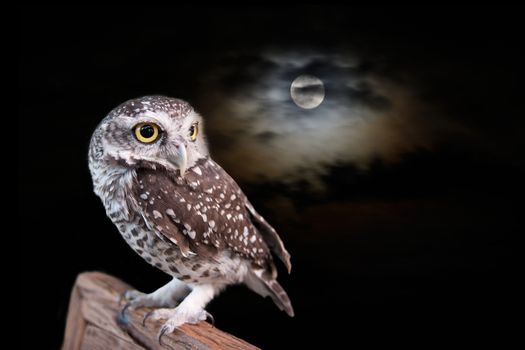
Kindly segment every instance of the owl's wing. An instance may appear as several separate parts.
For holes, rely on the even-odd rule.
[[[238,185],[224,169],[215,163],[213,169],[217,173],[219,178],[223,179],[230,192],[238,194],[239,199],[241,200],[242,204],[248,211],[251,222],[257,229],[263,238],[264,241],[275,255],[283,262],[289,274],[291,271],[290,255],[284,246],[284,244],[275,229],[258,213],[239,187]]]
[[[274,270],[269,248],[263,236],[252,223],[250,215],[245,205],[245,197],[232,179],[217,164],[205,162],[187,171],[183,178],[175,177],[163,170],[138,169],[136,173],[136,179],[133,192],[140,210],[148,226],[161,238],[178,246],[185,257],[193,254],[213,256],[220,251],[228,249],[265,269]]]
[[[289,274],[291,272],[291,268],[290,255],[284,246],[283,242],[274,228],[256,211],[251,203],[246,199],[245,201],[245,205],[249,212],[253,222],[258,229],[267,244],[274,254],[283,262],[287,269]]]

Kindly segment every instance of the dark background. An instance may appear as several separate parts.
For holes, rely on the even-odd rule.
[[[427,99],[478,135],[476,140],[444,142],[436,149],[408,153],[394,166],[375,161],[367,172],[356,172],[351,165],[335,166],[323,180],[330,186],[323,196],[277,184],[240,183],[252,201],[281,234],[292,254],[293,272],[289,277],[281,268],[280,280],[294,303],[297,317],[290,319],[269,302],[241,287],[231,287],[208,306],[218,327],[263,348],[284,348],[300,342],[329,344],[415,338],[424,330],[426,344],[454,336],[505,339],[515,331],[511,321],[516,315],[517,291],[516,238],[522,230],[521,189],[523,178],[523,93],[520,21],[517,9],[486,6],[372,7],[257,7],[250,9],[233,6],[204,8],[183,6],[163,7],[125,6],[72,7],[66,6],[21,6],[19,13],[19,105],[18,136],[20,326],[22,334],[34,333],[40,348],[57,348],[61,343],[70,290],[78,272],[101,269],[145,291],[153,291],[169,279],[129,250],[92,192],[86,157],[89,138],[100,119],[115,106],[129,98],[149,94],[163,94],[187,99],[199,109],[209,108],[201,94],[207,71],[223,52],[273,45],[311,47],[320,50],[350,42],[372,56],[377,53],[396,67],[401,66],[432,92]],[[267,200],[275,193],[287,197],[294,206],[294,216],[272,209]]]

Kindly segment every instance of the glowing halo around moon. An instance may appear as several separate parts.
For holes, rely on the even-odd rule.
[[[304,109],[312,109],[317,107],[323,102],[325,95],[325,90],[323,82],[318,78],[314,76],[310,75],[301,75],[296,78],[293,81],[290,88],[290,94],[292,99],[296,105]]]

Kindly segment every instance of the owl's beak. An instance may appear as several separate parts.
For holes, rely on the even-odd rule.
[[[187,156],[186,147],[181,143],[175,147],[175,152],[170,152],[168,159],[168,160],[180,170],[180,176],[183,176],[187,168]]]

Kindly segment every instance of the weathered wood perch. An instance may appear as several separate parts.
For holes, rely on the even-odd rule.
[[[257,348],[231,335],[221,331],[206,322],[201,322],[196,325],[185,325],[176,330],[171,334],[164,336],[162,347],[157,343],[157,334],[163,321],[148,320],[146,326],[142,326],[142,320],[145,313],[151,310],[147,308],[129,311],[130,322],[126,325],[118,325],[117,316],[122,306],[119,302],[119,298],[124,291],[132,288],[123,282],[111,276],[98,272],[87,272],[79,275],[72,291],[70,301],[64,340],[62,350],[113,349],[227,349],[252,350]]]

